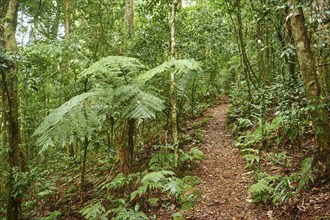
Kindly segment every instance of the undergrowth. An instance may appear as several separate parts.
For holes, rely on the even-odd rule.
[[[118,173],[114,178],[108,181],[102,182],[97,186],[94,192],[95,198],[89,202],[91,203],[80,210],[80,212],[85,219],[107,219],[110,217],[115,220],[154,219],[157,217],[157,210],[163,210],[174,209],[179,211],[191,209],[196,201],[199,197],[201,193],[194,187],[199,184],[199,180],[196,176],[190,175],[183,175],[185,170],[178,171],[173,167],[174,161],[173,146],[166,145],[164,146],[156,146],[157,152],[149,160],[147,169],[126,175],[122,173]],[[187,168],[196,161],[203,159],[203,154],[198,148],[193,148],[186,152],[181,151],[181,164]]]
[[[303,189],[313,182],[314,178],[312,166],[313,160],[313,153],[302,147],[302,143],[306,138],[311,138],[311,130],[309,114],[310,106],[305,97],[301,79],[291,79],[288,77],[278,76],[273,84],[255,89],[249,98],[249,92],[245,86],[244,82],[235,87],[231,95],[231,106],[227,116],[229,125],[234,133],[238,134],[236,144],[241,150],[242,157],[247,161],[246,168],[252,170],[254,174],[253,178],[255,181],[248,190],[253,202],[271,203],[276,206],[285,204],[298,194]],[[293,159],[291,155],[295,155],[301,163],[299,169],[299,162],[292,163]]]

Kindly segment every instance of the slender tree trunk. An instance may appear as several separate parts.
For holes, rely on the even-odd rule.
[[[120,137],[121,142],[119,146],[118,153],[120,161],[120,172],[124,173],[125,174],[129,174],[131,171],[131,159],[130,161],[131,156],[130,151],[128,145],[129,140],[127,140],[127,137],[129,137],[128,133],[130,133],[127,131],[131,129],[127,128],[129,127],[129,123],[127,122],[126,126],[128,127],[123,126],[121,133],[121,139]]]
[[[296,58],[294,55],[290,54],[289,57],[286,57],[286,61],[288,64],[289,73],[291,77],[294,81],[296,81],[295,66],[296,66],[295,63]],[[292,28],[291,23],[289,18],[288,22],[285,23],[285,40],[287,44],[294,44],[294,41],[292,32]],[[289,16],[290,12],[289,7],[286,7],[285,12],[286,10],[286,15]]]
[[[236,15],[238,24],[237,30],[238,34],[238,38],[240,54],[241,63],[243,67],[243,71],[245,79],[247,84],[248,94],[249,101],[253,100],[252,99],[251,88],[251,79],[250,68],[248,63],[248,59],[246,53],[246,48],[244,39],[243,34],[243,25],[241,15],[241,4],[240,0],[236,0],[237,11]]]
[[[314,132],[318,144],[320,156],[324,171],[329,175],[330,165],[330,137],[329,133],[330,129],[330,122],[329,117],[325,109],[319,107],[322,102],[320,99],[320,93],[321,93],[319,81],[316,72],[316,67],[313,54],[310,45],[310,41],[307,30],[305,26],[305,20],[303,12],[301,6],[297,6],[302,2],[299,0],[291,0],[294,4],[295,8],[291,17],[292,30],[300,68],[300,71],[303,77],[305,89],[307,97],[311,102],[315,108],[314,110],[311,110],[311,114],[313,122]]]
[[[71,27],[71,0],[65,0],[65,38],[69,38],[68,37],[70,33]]]
[[[68,39],[71,31],[71,0],[65,0],[65,36],[64,36],[66,45],[68,43]],[[68,77],[69,71],[68,66],[69,66],[67,61],[64,61],[63,71],[64,79],[64,80],[68,80],[66,78]],[[68,150],[70,157],[74,158],[74,148],[73,144],[70,144],[66,147],[68,147]],[[65,94],[64,101],[68,101],[69,99],[70,98],[66,95]],[[62,86],[65,87],[65,85],[63,82]],[[62,90],[64,91],[64,87]],[[60,98],[61,100],[61,97]]]
[[[127,30],[128,38],[131,38],[133,36],[134,30],[134,0],[126,0],[126,5],[125,9],[126,13],[126,20]]]
[[[324,95],[328,97],[329,100],[330,98],[330,56],[326,54],[320,57],[320,66],[319,71],[320,75],[323,79],[323,83],[324,87],[323,92],[324,90]],[[329,44],[330,46],[330,41]]]
[[[19,121],[19,106],[18,83],[18,69],[16,63],[8,63],[9,68],[3,69],[1,70],[2,78],[2,87],[4,115],[6,124],[4,134],[8,143],[9,149],[9,165],[8,194],[7,215],[7,219],[11,220],[19,218],[21,199],[18,195],[15,195],[15,181],[13,177],[14,172],[25,172],[25,161],[23,152],[21,148],[21,131]],[[10,53],[15,53],[17,49],[17,45],[15,36],[17,21],[17,16],[19,1],[17,0],[10,0],[8,6],[7,12],[4,21],[4,27],[3,34],[4,44],[3,44],[5,52]]]
[[[85,187],[85,179],[86,163],[88,147],[89,141],[87,136],[84,137],[83,150],[83,157],[82,164],[81,177],[80,194],[80,200],[82,204],[83,202],[84,193]],[[84,92],[87,92],[87,85],[88,81],[87,78],[84,82]],[[86,122],[88,120],[86,112],[86,109],[84,109],[84,114]]]
[[[268,85],[270,80],[271,80],[270,61],[270,55],[269,36],[269,30],[268,25],[266,21],[263,21],[262,24],[263,24],[262,31],[262,41],[263,47],[262,51],[263,63],[263,69],[261,75],[262,82],[267,85]]]
[[[131,169],[133,164],[134,150],[134,141],[135,125],[135,120],[133,119],[129,119],[128,122],[128,140],[127,144],[128,144],[129,157],[130,169]]]
[[[81,177],[80,194],[80,200],[82,204],[83,202],[85,187],[85,179],[86,163],[87,153],[89,141],[87,137],[86,136],[84,141],[83,148],[83,155],[82,166]]]
[[[171,115],[172,121],[171,125],[172,133],[173,144],[175,145],[174,153],[175,159],[175,167],[179,167],[179,146],[178,141],[177,120],[177,106],[175,90],[175,78],[176,72],[171,70],[170,75],[170,91],[171,111]],[[178,4],[178,0],[173,0],[172,7],[170,26],[171,48],[171,59],[174,60],[176,59],[176,51],[175,30],[176,16]]]

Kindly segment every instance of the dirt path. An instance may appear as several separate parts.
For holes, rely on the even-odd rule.
[[[225,103],[208,110],[207,115],[214,117],[207,126],[204,134],[205,142],[203,149],[206,159],[202,162],[197,170],[197,174],[201,180],[199,187],[202,194],[202,198],[196,206],[190,220],[214,220],[219,219],[223,220],[228,219],[265,219],[254,205],[247,201],[248,197],[247,189],[251,181],[244,167],[246,163],[239,155],[239,150],[234,146],[233,139],[229,134],[225,121],[225,112],[228,106]]]

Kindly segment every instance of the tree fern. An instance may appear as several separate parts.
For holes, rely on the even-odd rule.
[[[130,83],[132,77],[134,77],[143,70],[146,68],[138,59],[130,57],[120,56],[108,56],[96,62],[89,67],[80,74],[80,77],[84,79],[96,79],[102,82],[112,85],[116,87],[121,85]]]
[[[135,81],[139,83],[144,84],[146,83],[153,78],[157,76],[162,75],[166,72],[170,71],[174,71],[176,72],[176,76],[179,76],[190,73],[193,71],[197,71],[200,70],[199,63],[196,61],[183,59],[181,60],[174,60],[168,61],[158,66],[139,75]]]
[[[42,151],[49,146],[57,144],[62,145],[75,142],[78,140],[91,135],[96,129],[101,127],[107,115],[117,115],[121,119],[136,119],[138,124],[147,119],[155,118],[157,112],[161,111],[164,107],[163,102],[160,98],[153,94],[142,89],[143,85],[133,84],[129,83],[132,77],[139,73],[144,67],[137,59],[128,57],[119,57],[109,56],[97,62],[87,69],[81,75],[82,78],[88,77],[97,79],[105,84],[98,88],[97,92],[89,92],[76,96],[48,115],[35,132],[35,135],[38,136],[37,145],[43,146]]]
[[[99,109],[94,108],[100,104],[98,99],[103,96],[103,91],[96,91],[88,92],[74,97],[70,100],[55,110],[46,117],[33,134],[38,137],[36,143],[37,145],[42,146],[42,151],[48,147],[57,144],[62,146],[66,144],[75,142],[77,139],[81,139],[86,136],[90,136],[102,123],[103,121],[99,114],[97,114],[101,107],[99,106]]]
[[[156,112],[160,112],[164,109],[163,100],[152,94],[141,90],[141,89],[136,86],[132,85],[128,85],[120,88],[126,90],[127,87],[131,89],[130,93],[126,93],[125,95],[117,96],[115,97],[118,97],[118,103],[125,104],[126,104],[127,107],[123,109],[123,110],[122,114],[124,118],[132,118],[137,120],[138,124],[147,119],[155,118],[155,116]],[[127,101],[125,102],[127,103],[123,103],[123,100]]]

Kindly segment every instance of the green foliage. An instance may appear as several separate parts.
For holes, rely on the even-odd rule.
[[[259,173],[257,176],[258,180],[256,184],[251,185],[248,191],[252,197],[255,202],[263,202],[272,201],[273,204],[277,205],[286,203],[289,199],[297,195],[297,194],[302,188],[306,187],[309,183],[315,181],[312,172],[312,166],[313,158],[305,158],[302,162],[300,171],[298,173],[294,173],[288,176],[273,175],[269,175],[265,173]]]
[[[96,202],[98,203],[91,204],[85,207],[80,210],[81,215],[87,220],[104,220],[108,219],[109,210],[108,212],[107,212],[100,202]]]
[[[232,100],[232,106],[228,114],[229,121],[230,125],[235,132],[241,132],[248,129],[254,129],[255,132],[244,134],[239,138],[238,145],[244,147],[250,147],[262,142],[267,145],[272,144],[278,145],[289,141],[293,143],[297,141],[302,135],[304,130],[308,124],[307,104],[301,84],[302,84],[301,79],[291,79],[286,76],[282,76],[276,78],[274,83],[269,86],[259,88],[257,91],[253,90],[252,98],[254,99],[249,101],[248,93],[242,83],[241,87],[235,87],[231,94]]]
[[[197,177],[188,175],[180,177],[174,172],[173,162],[174,158],[173,153],[173,146],[169,145],[164,146],[156,146],[155,150],[157,150],[150,159],[148,169],[143,172],[139,172],[126,175],[119,173],[110,181],[106,181],[98,185],[97,190],[97,194],[103,198],[105,198],[104,194],[108,194],[112,192],[121,192],[122,190],[126,192],[124,195],[119,195],[118,199],[115,193],[114,195],[106,198],[111,200],[111,208],[109,208],[112,219],[142,219],[148,219],[147,215],[143,213],[147,205],[149,205],[154,208],[161,207],[169,208],[175,200],[175,204],[183,210],[190,210],[200,196],[200,191],[194,187],[201,182]],[[189,152],[181,152],[185,159],[182,163],[190,163],[196,160],[200,160],[204,157],[202,153],[199,149],[192,148]]]
[[[153,171],[162,170],[169,170],[173,169],[173,166],[174,158],[173,154],[168,153],[169,150],[173,151],[174,147],[171,145],[167,145],[169,146],[162,146],[160,151],[155,153],[149,161],[149,169]]]
[[[298,189],[301,189],[307,186],[310,182],[314,182],[313,167],[312,167],[314,159],[315,158],[309,157],[303,160],[301,164],[301,168],[298,174],[292,176],[298,181]]]
[[[114,220],[145,220],[149,219],[145,213],[141,211],[139,211],[139,204],[135,205],[134,209],[124,209],[117,213],[115,217],[111,218]]]
[[[100,130],[108,115],[118,115],[120,111],[120,119],[136,119],[139,125],[144,120],[155,118],[156,112],[160,112],[164,108],[162,100],[158,97],[149,92],[143,91],[141,88],[142,85],[128,84],[129,77],[135,76],[142,67],[138,60],[134,58],[124,57],[115,57],[111,56],[97,62],[83,72],[80,77],[95,77],[100,81],[105,82],[107,86],[104,88],[96,83],[98,89],[94,91],[84,93],[73,98],[54,111],[44,119],[43,123],[37,128],[34,135],[38,136],[37,145],[43,146],[42,151],[49,146],[57,144],[63,145],[73,143],[79,140],[83,141],[85,137],[90,137],[98,130]]]
[[[141,197],[143,195],[149,190],[162,189],[164,190],[164,186],[170,182],[171,182],[172,177],[176,174],[173,171],[164,170],[158,171],[148,173],[143,176],[141,180],[140,185],[137,189],[138,190],[133,191],[130,195],[131,200],[133,200],[137,197]],[[172,190],[176,191],[176,189],[172,188]]]
[[[49,214],[45,217],[39,219],[41,220],[56,220],[60,218],[62,214],[60,211],[55,211],[48,213]]]
[[[192,148],[187,152],[181,152],[181,154],[180,159],[181,163],[197,161],[198,160],[202,160],[204,159],[204,155],[202,151],[195,147],[193,148]]]
[[[194,121],[191,126],[192,126],[193,129],[197,129],[203,127],[209,123],[209,121],[213,118],[210,116],[206,117],[203,117],[202,119]]]
[[[101,126],[104,121],[104,117],[101,117],[97,114],[99,109],[100,103],[98,103],[100,96],[103,96],[102,91],[95,91],[93,92],[88,92],[74,97],[70,100],[49,114],[35,131],[34,135],[38,137],[36,144],[42,146],[42,151],[53,145],[58,144],[62,146],[76,142],[78,140],[82,140],[86,136],[91,136],[95,130]]]
[[[189,79],[195,75],[190,72],[198,71],[200,70],[199,63],[195,61],[189,60],[170,60],[172,61],[167,61],[160,65],[150,70],[149,70],[142,74],[137,78],[137,82],[143,83],[144,84],[156,77],[162,76],[163,74],[168,72],[170,71],[174,71],[177,79],[179,83],[178,82],[177,87],[180,91],[184,91]],[[178,78],[180,79],[182,80],[178,80]]]
[[[275,137],[274,132],[276,132],[280,127],[283,122],[283,120],[281,116],[277,116],[269,123],[260,123],[259,127],[253,132],[246,135],[243,135],[238,138],[238,143],[237,141],[236,145],[242,148],[245,148],[250,147],[265,140],[269,141],[270,140]]]
[[[268,154],[268,159],[272,164],[276,165],[280,165],[286,167],[291,167],[291,164],[289,164],[288,159],[288,157],[285,151],[283,151],[279,153],[275,153],[271,154],[273,153]]]
[[[126,175],[122,173],[117,174],[111,181],[106,181],[102,182],[97,186],[96,190],[101,193],[105,191],[114,190],[126,187],[132,184],[136,181],[139,181],[140,179],[140,175],[142,175],[138,172],[136,173],[134,173]]]
[[[83,79],[89,79],[87,80],[93,79],[98,80],[94,83],[104,82],[111,86],[116,87],[127,84],[132,82],[132,78],[136,77],[141,71],[145,69],[145,65],[141,64],[139,60],[135,58],[120,56],[108,56],[98,61],[93,64],[88,68],[81,73],[80,76]]]
[[[271,197],[271,196],[274,191],[273,185],[275,181],[279,179],[280,177],[276,175],[274,176],[269,176],[266,174],[265,173],[264,177],[259,180],[258,181],[258,182],[250,186],[250,187],[248,190],[255,202],[260,202],[260,201],[264,202],[268,201]]]
[[[114,99],[116,102],[116,109],[119,109],[125,107],[121,113],[123,118],[137,119],[138,124],[145,120],[152,119],[156,117],[156,112],[162,111],[164,107],[163,100],[156,96],[151,93],[141,90],[138,86],[134,85],[123,86],[118,88],[114,90]]]
[[[241,155],[242,153],[243,157],[247,162],[246,168],[253,168],[257,163],[258,165],[260,161],[259,150],[251,148],[246,148],[241,150]]]
[[[179,60],[166,62],[160,66],[141,74],[140,71],[144,70],[144,66],[135,58],[116,56],[109,56],[95,63],[80,74],[81,79],[87,79],[91,78],[97,81],[93,83],[99,89],[94,91],[84,93],[73,98],[54,111],[44,119],[43,123],[36,129],[34,135],[39,137],[37,141],[37,145],[43,146],[42,150],[56,144],[63,145],[70,144],[91,136],[97,131],[101,129],[107,115],[115,115],[120,112],[120,119],[136,119],[138,124],[147,119],[156,118],[156,112],[162,111],[164,107],[161,99],[152,93],[142,90],[142,86],[149,80],[156,75],[173,68],[178,74],[185,73],[186,76],[181,78],[181,82],[178,85],[180,91],[184,91],[184,86],[191,75],[189,71],[195,71],[199,69],[197,62],[186,60]],[[99,82],[105,83],[105,85],[99,85]]]

